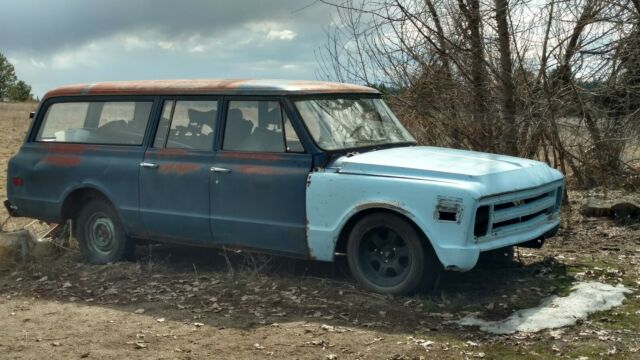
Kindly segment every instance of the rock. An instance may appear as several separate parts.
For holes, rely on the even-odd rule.
[[[34,246],[35,242],[33,237],[29,231],[24,229],[7,232],[0,232],[0,266],[4,266],[15,263],[23,263],[27,261],[31,253],[31,250]]]
[[[640,221],[640,206],[633,203],[627,202],[622,202],[624,203],[619,203],[612,206],[611,209],[610,217],[616,220],[625,222],[632,221]]]
[[[640,221],[640,206],[634,200],[624,199],[605,199],[587,198],[580,212],[585,216],[590,217],[608,217],[615,220],[622,221]]]
[[[54,245],[51,241],[43,240],[38,240],[40,241],[35,241],[34,246],[31,251],[32,257],[40,259],[56,257],[60,255],[60,249]]]
[[[608,200],[597,199],[593,198],[587,198],[586,201],[581,210],[582,215],[589,217],[609,217],[611,210],[612,202]]]

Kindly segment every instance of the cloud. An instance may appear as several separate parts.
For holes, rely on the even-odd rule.
[[[50,88],[70,83],[136,79],[203,78],[268,78],[315,79],[316,64],[314,51],[324,43],[325,35],[322,26],[330,21],[331,14],[326,7],[313,6],[296,12],[307,3],[291,0],[268,1],[258,0],[243,0],[216,2],[193,0],[181,3],[162,0],[133,2],[97,0],[90,2],[67,0],[64,5],[26,0],[4,4],[8,0],[0,0],[0,6],[10,10],[0,14],[0,51],[12,59],[18,76],[33,86],[34,93],[40,96]],[[23,17],[28,12],[28,18],[37,19],[32,26],[26,26],[11,19]]]
[[[205,51],[205,47],[202,45],[197,45],[193,47],[188,51],[196,53],[200,52],[204,52]]]
[[[267,38],[271,40],[277,39],[278,40],[294,40],[297,35],[296,33],[292,31],[287,29],[279,30],[271,29],[267,34]]]
[[[246,24],[266,21],[300,27],[317,27],[330,21],[330,10],[325,6],[314,6],[303,9],[309,3],[305,1],[293,0],[266,1],[262,0],[242,0],[226,1],[192,0],[179,1],[169,0],[138,1],[122,0],[67,0],[63,2],[34,0],[0,0],[0,43],[3,47],[2,51],[24,51],[36,49],[40,52],[52,52],[86,43],[118,33],[134,34],[139,32],[154,31],[173,38],[180,38],[193,34],[207,34],[223,32]],[[287,27],[282,29],[274,29],[270,36],[282,40],[292,40],[295,36],[295,31]]]
[[[52,56],[49,61],[51,68],[57,70],[74,69],[80,67],[90,68],[99,66],[99,58],[92,55],[99,53],[102,49],[101,45],[94,43],[90,43],[80,48],[61,52]],[[47,67],[46,63],[41,61],[35,61],[36,64],[42,65],[38,67]]]

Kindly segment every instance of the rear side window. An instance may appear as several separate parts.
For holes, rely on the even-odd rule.
[[[128,102],[121,102],[75,102],[55,103],[49,106],[43,119],[36,137],[36,141],[48,142],[126,145],[141,145],[143,141],[152,106],[152,101]]]

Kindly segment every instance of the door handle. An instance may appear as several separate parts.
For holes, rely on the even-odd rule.
[[[211,167],[210,170],[211,172],[224,173],[230,173],[231,171],[231,169],[225,168],[215,167]]]
[[[140,167],[149,168],[158,168],[159,166],[158,164],[146,162],[141,162],[140,165]]]

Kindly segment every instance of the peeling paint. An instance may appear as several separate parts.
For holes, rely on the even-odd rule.
[[[95,145],[91,144],[81,144],[59,143],[44,143],[43,146],[46,152],[51,153],[76,154],[82,154],[96,149]]]
[[[150,154],[153,154],[159,157],[167,157],[169,158],[174,157],[178,157],[188,155],[189,151],[187,149],[177,148],[162,148]]]
[[[77,84],[60,87],[49,91],[43,99],[60,96],[105,95],[141,95],[192,94],[229,94],[262,95],[309,94],[344,93],[379,94],[378,90],[368,87],[343,83],[316,81],[288,80],[264,80],[256,79],[252,80],[236,79],[204,79],[200,80],[153,80],[106,82],[90,84]]]
[[[62,156],[52,155],[48,155],[43,158],[43,162],[47,164],[66,167],[73,167],[79,165],[81,162],[81,157],[77,156]]]
[[[183,175],[197,171],[202,167],[198,164],[188,163],[165,163],[160,166],[160,172],[165,174],[170,173],[174,173],[179,175]]]
[[[236,171],[247,174],[260,175],[277,175],[278,173],[273,168],[266,166],[243,165],[235,167]]]
[[[277,153],[265,153],[243,152],[220,152],[217,156],[222,160],[227,159],[250,160],[273,161],[281,160],[286,158],[285,156]]]

